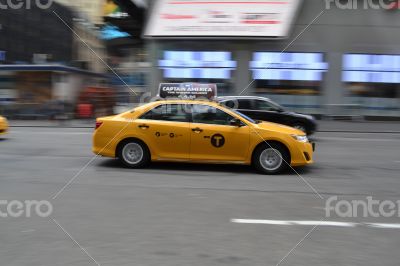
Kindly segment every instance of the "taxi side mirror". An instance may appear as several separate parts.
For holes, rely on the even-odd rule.
[[[230,125],[232,126],[241,127],[242,125],[242,123],[240,119],[235,118],[231,120],[230,121]]]

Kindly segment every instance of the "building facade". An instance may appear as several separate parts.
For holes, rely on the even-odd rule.
[[[1,10],[0,21],[0,51],[4,52],[0,63],[30,63],[36,60],[62,62],[70,62],[72,59],[72,47],[73,35],[71,31],[65,29],[66,27],[60,19],[55,16],[52,11],[62,14],[64,21],[71,25],[73,20],[73,15],[71,10],[61,5],[53,4],[52,9],[41,9],[34,5],[29,9],[24,8],[16,9],[7,9]]]
[[[106,51],[103,43],[93,24],[89,23],[80,16],[78,11],[55,2],[51,6],[44,8],[37,5],[25,6],[18,8],[1,9],[0,22],[0,109],[15,110],[27,105],[31,108],[40,111],[40,107],[49,102],[59,100],[74,104],[81,90],[87,87],[96,85],[106,80],[105,71],[105,66],[102,60],[106,61]]]
[[[74,30],[73,39],[73,61],[80,62],[79,67],[83,67],[96,72],[106,72],[106,66],[104,63],[107,59],[107,55],[104,41],[101,38],[100,33],[100,29],[104,23],[103,14],[106,1],[98,0],[100,1],[86,0],[79,1],[75,0],[70,1],[64,0],[56,0],[56,2],[65,6],[73,10],[73,17],[74,15],[73,23],[68,25]]]
[[[74,33],[75,31],[73,42],[73,61],[79,62],[83,62],[83,67],[95,72],[104,73],[108,70],[105,63],[107,60],[107,53],[104,41],[100,37],[100,33],[98,29],[94,29],[89,26],[85,23],[79,21],[75,21],[73,25]]]
[[[103,14],[104,6],[106,2],[105,0],[94,0],[96,1],[90,0],[57,0],[55,1],[61,4],[76,9],[74,10],[78,10],[86,15],[88,20],[95,25],[102,25],[103,23]]]
[[[256,95],[269,97],[296,111],[316,114],[337,115],[391,116],[400,117],[400,45],[400,21],[399,10],[363,8],[362,4],[355,9],[327,5],[325,1],[315,0],[305,0],[302,4],[296,17],[295,22],[287,39],[201,39],[188,38],[172,39],[148,39],[148,52],[153,66],[150,79],[152,94],[156,95],[158,83],[165,81],[182,82],[194,81],[219,83],[220,94],[231,95]]]

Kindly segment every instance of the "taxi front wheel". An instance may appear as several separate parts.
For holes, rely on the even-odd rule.
[[[276,174],[281,172],[285,170],[290,162],[290,157],[288,152],[286,148],[282,145],[276,143],[266,144],[260,145],[255,151],[253,157],[253,164],[257,170],[265,174]]]
[[[130,168],[139,168],[143,167],[149,163],[150,161],[150,153],[147,147],[143,142],[136,140],[127,140],[129,141],[125,141],[119,145],[118,150],[118,157],[121,162],[126,166]]]

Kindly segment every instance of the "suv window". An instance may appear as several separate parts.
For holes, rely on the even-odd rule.
[[[140,119],[157,120],[166,121],[185,122],[189,122],[190,112],[188,112],[187,105],[177,104],[163,104],[154,108],[146,113],[140,117]]]
[[[211,124],[222,125],[230,125],[230,122],[234,117],[217,108],[211,106],[205,105],[193,105],[192,110],[192,122],[195,123]]]
[[[227,100],[229,101],[222,102],[222,105],[226,106],[226,107],[234,109],[238,109],[237,108],[238,103],[232,100]]]
[[[243,109],[249,110],[253,109],[252,106],[252,101],[254,100],[248,99],[239,99],[238,102],[238,108],[236,109],[240,109],[245,110]]]
[[[253,107],[257,110],[270,111],[277,111],[277,107],[271,103],[267,101],[259,100],[255,100],[255,107]]]

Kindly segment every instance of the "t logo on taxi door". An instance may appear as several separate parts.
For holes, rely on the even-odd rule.
[[[211,143],[214,147],[219,148],[223,146],[225,142],[225,139],[223,135],[219,134],[214,134],[211,138]]]

